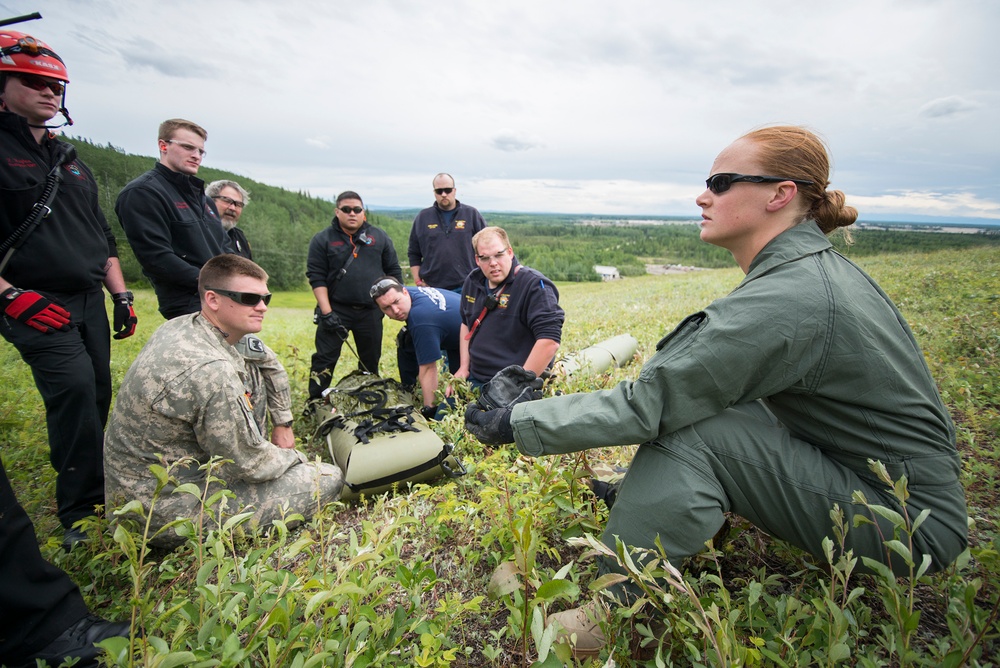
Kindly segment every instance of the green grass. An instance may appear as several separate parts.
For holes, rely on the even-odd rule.
[[[334,504],[300,529],[277,528],[269,537],[246,535],[240,526],[199,534],[177,553],[144,552],[138,523],[115,530],[105,520],[93,524],[91,544],[66,556],[60,552],[42,407],[28,370],[11,346],[3,345],[0,449],[18,497],[35,522],[44,553],[79,581],[91,606],[107,617],[132,618],[147,638],[131,647],[112,643],[115,665],[366,666],[559,665],[566,657],[539,624],[545,613],[589,599],[595,569],[588,535],[599,535],[607,510],[594,502],[581,478],[594,463],[627,464],[633,448],[613,448],[574,456],[527,459],[511,448],[485,448],[465,433],[456,414],[435,426],[470,469],[467,477],[355,505]],[[939,575],[899,579],[855,575],[843,560],[825,565],[733,518],[731,537],[675,575],[660,561],[634,575],[662,611],[663,628],[655,632],[630,610],[618,610],[609,631],[615,665],[640,665],[630,657],[638,638],[664,645],[648,665],[995,666],[1000,634],[997,613],[1000,549],[997,485],[1000,456],[1000,314],[1000,269],[994,248],[858,258],[908,318],[956,422],[973,527],[971,549],[955,567]],[[562,351],[568,353],[622,332],[639,339],[638,358],[645,359],[681,318],[728,292],[742,277],[736,268],[669,276],[629,278],[618,282],[559,284],[567,319]],[[310,293],[276,293],[262,337],[283,358],[292,378],[297,409],[304,402],[313,331]],[[115,387],[148,336],[162,323],[151,291],[137,292],[138,333],[129,340],[112,342]],[[608,387],[639,372],[639,361],[606,374],[572,379],[552,388],[569,392]],[[387,320],[381,373],[394,376],[394,336],[400,324]],[[487,597],[491,574],[501,563],[511,576],[508,586]],[[336,376],[356,368],[356,357],[345,348]],[[298,432],[303,448],[317,454],[324,452]]]

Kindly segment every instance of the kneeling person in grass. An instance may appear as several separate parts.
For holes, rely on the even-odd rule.
[[[168,321],[151,337],[130,368],[120,388],[105,439],[106,496],[115,505],[137,498],[152,515],[151,544],[174,548],[184,540],[172,530],[153,534],[178,517],[197,518],[202,510],[199,497],[185,493],[172,493],[176,487],[171,483],[153,500],[157,482],[149,467],[163,459],[180,485],[191,483],[204,490],[207,472],[200,468],[214,456],[229,461],[214,472],[236,496],[236,505],[254,510],[254,521],[264,526],[288,513],[299,513],[308,518],[319,505],[337,500],[343,485],[342,471],[333,464],[311,464],[304,454],[291,447],[281,448],[266,439],[259,410],[255,412],[253,400],[262,394],[236,345],[245,335],[260,332],[270,295],[267,291],[267,274],[249,259],[227,254],[210,259],[199,273],[200,312]],[[209,495],[219,486],[213,482]]]

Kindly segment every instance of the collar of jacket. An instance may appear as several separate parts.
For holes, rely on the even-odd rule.
[[[339,220],[335,215],[331,222],[331,227],[339,233],[352,239],[355,240],[360,233],[365,232],[371,229],[371,225],[367,221],[363,222],[361,226],[353,235],[349,234],[341,228]],[[373,236],[370,233],[369,236]]]
[[[447,211],[441,209],[436,201],[434,202],[433,207],[439,214],[453,212],[457,212],[462,205],[460,201],[456,200],[454,208]]]
[[[765,246],[752,261],[749,267],[748,272],[741,285],[767,273],[776,267],[802,258],[811,255],[832,249],[832,244],[813,220],[807,220],[781,233],[769,242]]]
[[[196,176],[173,171],[158,161],[154,164],[154,169],[174,186],[181,190],[186,189],[190,189],[195,192],[204,193],[204,181]]]

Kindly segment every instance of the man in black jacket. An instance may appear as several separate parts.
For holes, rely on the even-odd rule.
[[[249,193],[237,182],[229,180],[218,180],[209,184],[206,188],[206,195],[215,202],[223,228],[229,238],[233,253],[253,261],[252,251],[248,239],[242,230],[237,226],[245,207],[249,202]]]
[[[309,400],[318,399],[329,385],[344,342],[349,332],[353,332],[360,369],[377,375],[382,345],[382,313],[370,297],[370,288],[381,276],[388,275],[402,282],[402,273],[393,243],[385,231],[368,224],[360,195],[352,191],[346,191],[337,196],[335,215],[329,227],[316,234],[310,242],[306,273],[317,302],[317,330],[315,338],[316,352],[312,357]]]
[[[26,34],[0,29],[0,244],[0,334],[15,346],[30,369],[45,404],[51,462],[56,471],[57,512],[65,533],[64,545],[68,548],[85,536],[72,524],[94,513],[95,505],[104,505],[103,435],[112,396],[110,364],[110,331],[102,284],[113,298],[116,340],[134,334],[136,324],[131,295],[122,276],[115,239],[98,204],[98,188],[91,171],[75,157],[74,147],[57,139],[46,124],[59,113],[66,115],[64,100],[68,74],[62,60],[47,45]],[[45,212],[43,221],[33,227],[25,224],[36,210]]]
[[[439,172],[432,181],[435,201],[434,205],[420,211],[414,220],[408,244],[408,257],[412,275],[417,286],[436,287],[460,293],[466,276],[476,267],[471,241],[475,234],[486,227],[486,223],[478,210],[457,200],[457,190],[453,176]]]
[[[207,133],[201,126],[183,119],[170,119],[160,124],[158,136],[159,160],[153,168],[127,184],[119,194],[115,210],[135,255],[155,290],[161,314],[168,319],[201,310],[197,282],[198,273],[207,260],[232,249],[219,218],[215,204],[205,193],[203,181],[196,176],[204,156]]]

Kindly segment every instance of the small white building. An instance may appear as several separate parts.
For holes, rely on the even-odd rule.
[[[595,265],[593,270],[599,275],[603,281],[617,280],[621,278],[620,274],[616,267],[609,266]]]

